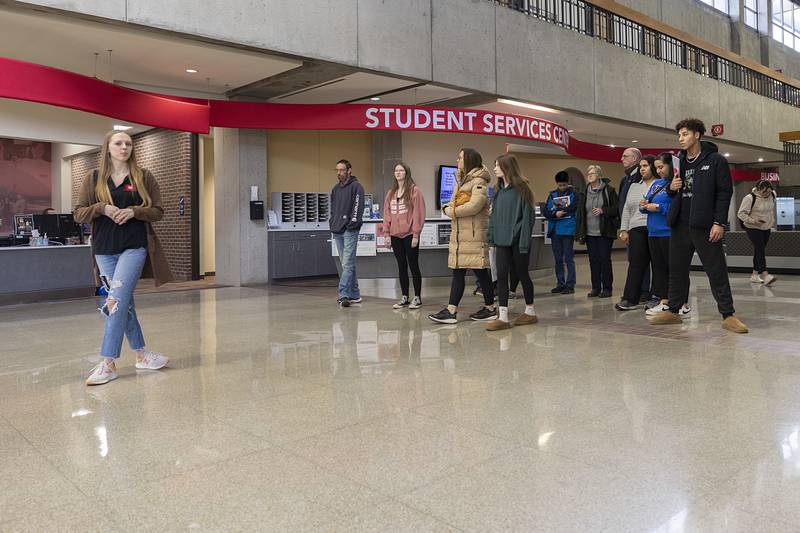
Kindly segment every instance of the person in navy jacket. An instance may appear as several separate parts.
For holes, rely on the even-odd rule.
[[[576,281],[576,274],[574,258],[574,243],[576,227],[578,196],[569,183],[569,174],[564,171],[559,171],[555,176],[557,188],[550,192],[542,213],[548,222],[547,234],[550,239],[554,258],[557,286],[550,291],[555,294],[573,294]]]

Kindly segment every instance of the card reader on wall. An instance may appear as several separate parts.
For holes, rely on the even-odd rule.
[[[264,220],[264,201],[250,201],[250,220]]]

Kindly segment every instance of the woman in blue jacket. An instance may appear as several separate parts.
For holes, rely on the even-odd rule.
[[[543,210],[543,215],[548,221],[548,229],[547,234],[551,241],[551,245],[554,257],[554,265],[557,282],[557,286],[550,291],[555,294],[573,294],[576,281],[576,272],[574,258],[574,243],[576,228],[576,215],[578,199],[574,190],[569,183],[569,174],[564,171],[560,171],[554,176],[558,188],[550,192]],[[565,267],[567,274],[565,278]]]

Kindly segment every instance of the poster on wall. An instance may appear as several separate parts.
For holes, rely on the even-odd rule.
[[[0,235],[7,235],[13,232],[13,214],[39,214],[51,206],[52,183],[51,178],[51,161],[52,147],[50,143],[15,139],[0,138]]]

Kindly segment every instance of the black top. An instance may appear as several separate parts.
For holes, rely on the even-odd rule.
[[[693,193],[694,175],[696,171],[700,166],[701,158],[699,153],[693,161],[687,157],[683,162],[683,187],[681,191],[681,208],[680,221],[688,225],[690,222],[691,204]]]
[[[682,186],[679,191],[669,193],[674,196],[681,195],[671,203],[667,218],[668,224],[673,227],[680,223],[698,229],[710,229],[715,223],[728,228],[728,214],[733,188],[728,162],[718,151],[717,146],[712,142],[701,141],[701,151],[697,158],[690,162],[685,151],[680,154]]]
[[[110,218],[104,215],[94,220],[92,240],[95,255],[112,255],[119,254],[128,249],[147,248],[147,229],[144,221],[133,218],[122,225],[118,225]],[[142,199],[138,192],[134,191],[130,176],[127,176],[119,187],[115,187],[111,176],[107,180],[108,185],[114,205],[121,209],[141,205]]]

